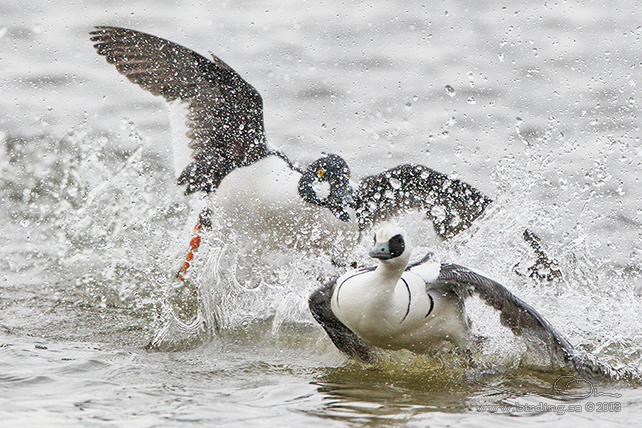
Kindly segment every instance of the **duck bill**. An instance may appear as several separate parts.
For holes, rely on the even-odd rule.
[[[369,252],[369,256],[380,260],[388,260],[392,258],[392,255],[390,251],[387,243],[383,244],[377,244],[373,250]]]

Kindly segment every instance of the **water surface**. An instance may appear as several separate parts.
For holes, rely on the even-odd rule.
[[[639,367],[642,362],[640,166],[641,12],[634,1],[600,4],[478,1],[474,6],[452,1],[412,4],[380,1],[352,4],[250,1],[198,5],[175,2],[6,2],[0,4],[0,199],[0,414],[10,425],[149,426],[203,426],[400,425],[419,426],[528,424],[630,426],[641,419],[642,393],[635,383],[591,381],[556,389],[566,372],[530,362],[527,348],[498,325],[496,315],[474,300],[470,306],[477,332],[493,338],[479,357],[480,367],[400,353],[372,367],[346,360],[332,346],[306,310],[306,297],[313,288],[340,271],[325,253],[305,254],[257,250],[244,245],[259,237],[207,235],[189,282],[180,284],[174,276],[189,240],[194,212],[172,181],[169,122],[162,102],[129,83],[95,54],[87,35],[94,25],[121,25],[157,34],[203,53],[214,51],[263,94],[268,140],[304,165],[323,151],[340,153],[350,164],[356,179],[411,160],[472,183],[497,201],[476,227],[448,242],[437,242],[426,225],[409,224],[421,250],[434,250],[442,260],[482,268],[536,308],[575,345],[616,366]],[[525,226],[539,234],[564,273],[561,282],[538,282],[521,275],[533,260],[520,235]],[[364,262],[368,240],[344,257]]]

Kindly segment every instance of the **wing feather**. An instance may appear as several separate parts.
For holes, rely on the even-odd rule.
[[[436,282],[441,286],[449,288],[456,292],[460,297],[465,298],[473,293],[477,295],[488,305],[500,312],[500,322],[511,330],[515,335],[528,335],[536,337],[541,340],[566,361],[572,360],[575,353],[573,346],[541,315],[531,306],[514,295],[502,285],[467,268],[453,264],[443,264]]]
[[[337,283],[337,278],[335,278],[323,286],[314,291],[310,296],[308,301],[311,312],[315,320],[321,325],[337,348],[348,356],[356,357],[367,362],[372,360],[373,356],[372,347],[364,342],[360,337],[353,332],[335,316],[331,308],[331,298]]]
[[[468,228],[476,218],[480,216],[486,207],[492,200],[470,185],[424,166],[412,164],[405,164],[390,169],[379,174],[367,177],[361,181],[354,197],[361,231],[377,222],[384,221],[404,211],[415,209],[423,210],[432,221],[436,232],[440,237],[447,239]]]
[[[219,58],[215,56],[210,60],[183,46],[149,34],[125,28],[101,26],[90,33],[98,54],[105,56],[108,63],[114,64],[117,70],[131,81],[156,96],[161,96],[168,102],[179,100],[188,106],[186,124],[188,129],[189,147],[192,151],[192,160],[178,176],[178,183],[186,186],[186,194],[200,191],[213,192],[225,176],[235,168],[249,165],[270,154],[265,141],[262,100],[260,94],[235,71]]]

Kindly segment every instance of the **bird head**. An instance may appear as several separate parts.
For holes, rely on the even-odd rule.
[[[398,226],[392,223],[386,223],[376,232],[374,246],[368,255],[388,264],[397,264],[406,266],[409,260],[411,252],[411,247],[407,232]]]
[[[353,203],[352,195],[353,191],[350,181],[350,170],[344,159],[337,155],[333,154],[328,154],[310,164],[303,174],[299,181],[298,190],[301,197],[307,202],[328,208],[336,217],[343,221],[350,221],[350,215],[347,210]]]

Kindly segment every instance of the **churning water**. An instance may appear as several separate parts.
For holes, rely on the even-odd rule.
[[[571,343],[616,366],[642,366],[641,172],[640,112],[642,76],[642,14],[636,1],[599,3],[518,1],[514,2],[356,2],[245,1],[192,4],[171,1],[31,2],[6,0],[0,4],[0,262],[0,413],[4,423],[15,425],[159,426],[166,425],[300,426],[306,424],[343,425],[508,425],[514,423],[570,426],[593,421],[602,425],[633,425],[642,412],[642,393],[637,382],[588,382],[530,359],[527,347],[500,327],[496,315],[475,300],[469,305],[476,331],[491,338],[474,369],[442,356],[421,358],[400,351],[371,367],[343,358],[308,314],[306,299],[311,290],[341,270],[328,250],[301,254],[266,244],[260,230],[225,231],[225,218],[205,238],[186,283],[174,277],[190,239],[197,201],[184,197],[172,179],[169,122],[162,102],[126,81],[93,50],[87,34],[94,25],[119,25],[150,32],[206,54],[209,49],[231,65],[263,94],[268,141],[304,165],[324,151],[344,155],[356,179],[411,160],[469,182],[496,200],[489,211],[472,228],[449,242],[437,242],[426,223],[406,222],[421,253],[431,249],[443,260],[481,268],[540,311]],[[563,272],[562,280],[541,283],[523,275],[534,257],[520,236],[526,226],[538,233]],[[369,239],[344,253],[343,260],[364,262]]]

